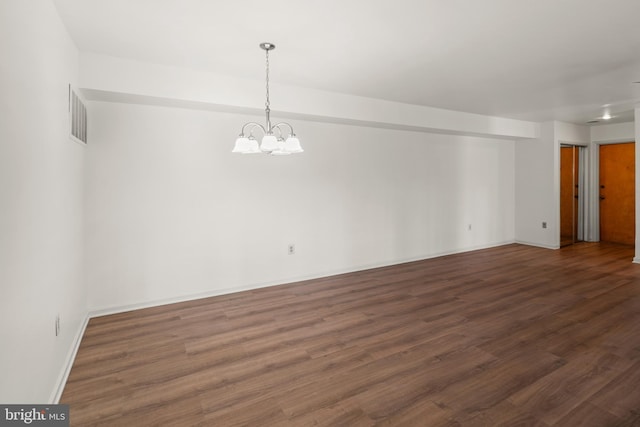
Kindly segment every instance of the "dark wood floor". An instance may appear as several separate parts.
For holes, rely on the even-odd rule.
[[[70,404],[72,425],[144,426],[149,425],[264,426],[283,425],[372,426],[640,426],[640,265],[632,264],[633,248],[611,244],[582,243],[556,251],[518,245],[512,245],[292,284],[95,318],[89,323],[61,401]]]

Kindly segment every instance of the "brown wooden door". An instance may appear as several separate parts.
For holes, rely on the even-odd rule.
[[[579,166],[579,147],[571,146],[562,146],[560,160],[560,242],[561,246],[568,245],[577,242],[578,220],[578,200],[579,190],[578,186]]]
[[[599,174],[600,192],[600,240],[633,245],[635,241],[635,143],[629,143],[600,145],[600,170]]]

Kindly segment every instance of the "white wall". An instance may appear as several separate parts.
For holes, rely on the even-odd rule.
[[[546,122],[541,124],[540,135],[538,139],[518,141],[515,146],[515,186],[516,190],[515,227],[515,237],[518,242],[551,248],[559,248],[559,230],[557,221],[556,196],[560,192],[556,187],[556,182],[559,175],[558,164],[557,145],[554,122]],[[542,228],[542,222],[547,222],[547,228]]]
[[[517,242],[550,248],[559,248],[560,244],[559,228],[560,220],[560,147],[562,143],[587,146],[590,139],[589,127],[555,121],[540,123],[540,137],[536,139],[517,141],[515,152],[516,197],[515,222],[515,237]],[[547,223],[547,228],[542,227],[543,222]]]
[[[302,121],[293,123],[306,151],[302,154],[283,157],[237,155],[229,153],[242,123],[259,117],[183,109],[91,101],[90,144],[87,148],[86,239],[90,310],[103,310],[203,294],[212,294],[410,260],[509,242],[514,240],[514,141],[402,131]],[[287,255],[287,244],[296,244],[296,255]]]
[[[0,403],[46,403],[52,401],[73,341],[86,315],[86,293],[83,281],[82,201],[84,148],[67,137],[67,84],[77,80],[78,54],[50,1],[2,0],[0,4],[0,131],[0,295],[0,368]],[[55,316],[59,313],[61,317],[61,335],[56,338],[54,331]]]
[[[567,144],[587,146],[590,141],[590,126],[578,125],[570,123],[555,121],[554,124],[554,138],[561,144]]]
[[[624,123],[619,123],[606,125],[592,126],[590,129],[592,142],[602,143],[617,142],[629,142],[635,140],[635,126],[634,122],[628,122]]]

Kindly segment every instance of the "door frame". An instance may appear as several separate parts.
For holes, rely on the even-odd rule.
[[[592,141],[591,146],[591,154],[589,157],[589,168],[590,172],[588,176],[589,188],[589,202],[587,206],[588,220],[588,224],[586,224],[586,240],[596,242],[600,241],[600,205],[599,201],[600,189],[599,175],[600,161],[599,154],[601,145],[606,145],[636,142],[635,139],[624,138],[620,139],[601,141]],[[636,173],[638,172],[636,163]],[[636,228],[636,235],[638,231]]]
[[[587,222],[588,217],[589,197],[589,180],[588,178],[590,165],[588,162],[589,144],[584,144],[559,141],[560,150],[563,148],[578,148],[578,165],[579,169],[578,176],[578,210],[576,218],[578,222],[577,227],[577,234],[574,238],[574,243],[578,241],[588,241],[589,233],[588,234],[589,225]],[[557,214],[560,216],[560,212]]]

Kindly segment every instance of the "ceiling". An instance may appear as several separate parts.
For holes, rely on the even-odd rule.
[[[614,117],[607,123],[633,121],[633,108],[640,100],[640,80],[640,1],[632,0],[290,0],[53,0],[79,51],[98,53],[156,63],[208,70],[217,73],[255,79],[264,79],[264,53],[257,47],[260,42],[272,42],[278,47],[271,55],[271,81],[280,83],[368,97],[489,115],[535,121],[559,120],[581,124],[601,117],[607,108]]]

